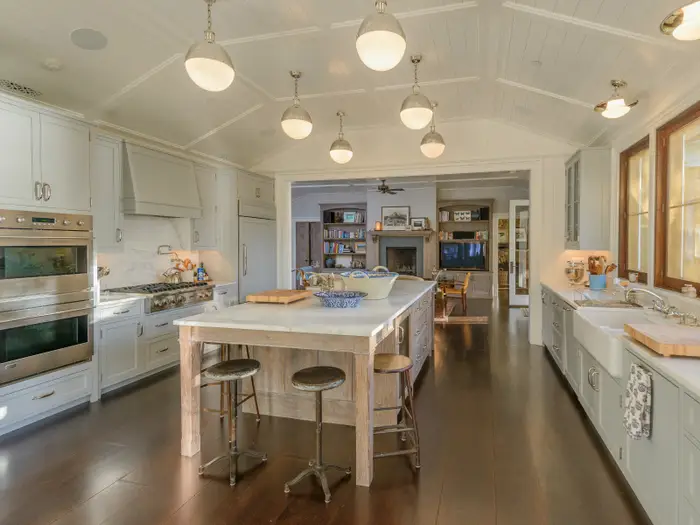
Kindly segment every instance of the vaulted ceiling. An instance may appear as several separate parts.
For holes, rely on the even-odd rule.
[[[201,39],[206,25],[206,4],[201,0],[0,0],[0,76],[43,92],[40,100],[83,113],[89,120],[130,133],[155,138],[179,149],[196,151],[249,167],[294,144],[282,132],[278,122],[294,91],[288,70],[301,70],[300,94],[314,121],[315,132],[337,130],[336,110],[345,110],[348,129],[397,125],[400,103],[410,90],[413,69],[407,56],[416,52],[424,55],[419,74],[425,95],[439,102],[438,120],[479,119],[502,120],[575,145],[587,145],[620,122],[608,122],[592,111],[593,106],[610,95],[609,80],[620,77],[629,83],[628,96],[645,100],[660,95],[668,86],[669,76],[697,61],[698,44],[681,44],[659,34],[658,23],[684,0],[389,0],[389,10],[400,18],[409,44],[403,63],[389,73],[369,71],[360,61],[353,45],[360,20],[373,11],[373,0],[218,0],[212,9],[217,41],[225,45],[236,66],[237,76],[232,87],[221,93],[208,93],[195,86],[186,75],[182,61],[190,43]],[[107,48],[88,52],[71,44],[70,32],[81,27],[97,29],[108,38]],[[45,66],[49,58],[58,69]]]

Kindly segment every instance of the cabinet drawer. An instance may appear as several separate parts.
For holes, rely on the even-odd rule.
[[[563,306],[564,305],[553,299],[552,302],[552,324],[555,330],[556,330],[563,334],[564,330],[564,315]]]
[[[564,340],[561,332],[555,329],[552,334],[553,338],[551,351],[554,357],[560,366],[560,368],[563,362]]]
[[[22,421],[36,416],[90,395],[92,378],[90,368],[82,371],[72,374],[0,397],[0,413],[4,413],[4,417],[0,418],[0,428],[15,426]]]
[[[680,520],[679,525],[700,525],[700,515],[687,500],[683,499],[681,503]]]
[[[122,319],[141,316],[143,312],[143,301],[137,300],[132,302],[122,303],[112,306],[98,307],[99,317],[100,321],[120,320]]]
[[[173,324],[175,319],[179,317],[179,315],[175,315],[171,312],[166,313],[146,316],[144,324],[144,334],[146,338],[151,339],[161,337],[165,335],[177,333],[177,327]]]
[[[696,445],[686,436],[684,436],[681,462],[682,474],[682,492],[686,499],[696,508],[700,508],[700,486],[697,485],[700,483],[700,448]]]
[[[180,357],[180,353],[179,342],[177,336],[169,337],[150,343],[148,348],[147,367],[149,371],[178,361]]]
[[[683,395],[682,407],[683,429],[700,442],[700,404],[694,399],[687,394]]]

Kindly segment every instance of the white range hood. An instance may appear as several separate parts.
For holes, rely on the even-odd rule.
[[[190,161],[125,142],[123,160],[123,210],[125,214],[195,219],[202,217],[202,210],[194,170],[194,164]]]

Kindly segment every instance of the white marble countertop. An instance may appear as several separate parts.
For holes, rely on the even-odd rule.
[[[389,297],[383,300],[363,300],[357,309],[339,309],[325,308],[320,305],[319,300],[314,297],[288,305],[261,304],[245,303],[215,312],[206,313],[175,321],[175,325],[184,326],[215,328],[225,328],[262,331],[371,337],[380,331],[413,304],[417,299],[435,286],[434,281],[397,281]]]
[[[682,387],[692,395],[700,400],[700,358],[665,357],[657,354],[643,345],[628,336],[621,336],[627,349],[658,372]],[[622,379],[626,381],[626,375]]]
[[[575,309],[581,308],[574,302],[577,300],[583,300],[588,299],[605,301],[606,300],[624,300],[624,295],[621,290],[611,290],[609,289],[598,291],[590,289],[581,285],[573,287],[567,286],[554,286],[550,285],[545,282],[541,282],[541,285],[557,295]]]

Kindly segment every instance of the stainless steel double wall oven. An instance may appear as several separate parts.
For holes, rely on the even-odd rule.
[[[92,216],[0,210],[0,385],[93,358],[93,292],[94,274],[92,236]]]

